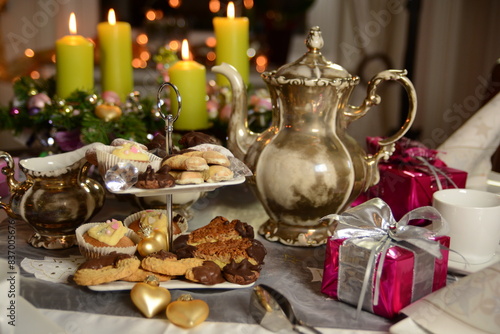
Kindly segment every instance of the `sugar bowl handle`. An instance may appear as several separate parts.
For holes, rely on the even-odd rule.
[[[6,176],[6,181],[8,186],[11,193],[16,190],[19,186],[19,182],[15,178],[15,164],[14,160],[9,153],[4,151],[0,151],[0,159],[4,159],[7,165],[5,167],[1,168],[1,172]],[[11,209],[10,205],[4,203],[0,201],[0,209],[4,209],[10,217],[17,217]]]

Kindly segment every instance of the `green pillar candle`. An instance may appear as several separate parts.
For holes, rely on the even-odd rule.
[[[234,4],[230,2],[227,9],[227,17],[217,17],[213,18],[213,23],[216,40],[216,64],[219,65],[223,63],[229,64],[235,67],[243,79],[244,83],[248,85],[249,81],[249,61],[247,53],[249,46],[249,22],[247,17],[234,17]],[[217,84],[220,86],[229,86],[229,81],[223,76],[217,73]]]
[[[182,60],[175,63],[168,71],[170,82],[175,85],[178,89],[182,99],[182,109],[179,117],[174,124],[174,129],[183,131],[186,130],[199,130],[209,128],[208,115],[206,104],[206,70],[203,65],[189,59],[189,51],[187,42],[185,39],[182,44]],[[177,101],[175,92],[171,89],[171,106],[174,116],[177,109]]]
[[[132,45],[131,28],[127,22],[116,22],[114,10],[110,9],[108,16],[108,22],[100,22],[97,27],[99,42],[102,92],[108,91],[112,91],[118,94],[122,102],[126,100],[128,95],[133,91]]]
[[[65,99],[76,90],[91,91],[94,87],[94,47],[92,42],[82,36],[77,34],[75,13],[71,13],[69,26],[71,35],[67,35],[56,41],[56,93],[58,97]]]

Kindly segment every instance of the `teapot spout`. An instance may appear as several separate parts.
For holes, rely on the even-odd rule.
[[[249,130],[248,125],[247,94],[245,85],[241,76],[234,67],[226,63],[221,63],[223,64],[212,67],[213,72],[224,75],[230,82],[232,93],[232,111],[228,126],[228,141],[227,145],[229,150],[234,154],[236,158],[243,160],[249,148],[254,142],[259,135]]]

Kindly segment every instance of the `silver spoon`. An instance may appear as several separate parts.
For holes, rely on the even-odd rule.
[[[287,298],[277,291],[266,285],[262,284],[254,287],[250,303],[250,312],[255,321],[268,330],[275,332],[282,330],[292,330],[298,333],[304,333],[298,327],[300,326],[306,328],[310,332],[317,334],[322,334],[318,330],[304,323],[304,322],[297,318],[290,303]]]

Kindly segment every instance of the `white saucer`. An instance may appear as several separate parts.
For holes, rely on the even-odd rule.
[[[467,275],[476,272],[485,268],[495,263],[500,261],[500,253],[497,252],[493,258],[491,260],[484,263],[478,264],[468,264],[461,262],[457,262],[450,260],[448,262],[448,272],[451,272],[456,274]]]

